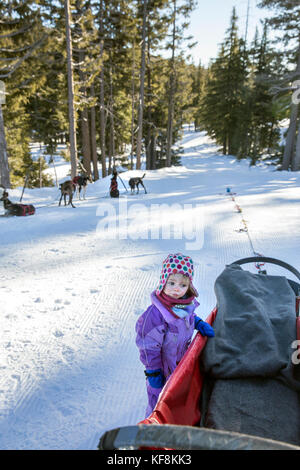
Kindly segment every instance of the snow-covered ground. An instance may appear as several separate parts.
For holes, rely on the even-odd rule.
[[[195,283],[200,292],[199,315],[204,319],[215,305],[214,282],[225,266],[238,258],[254,255],[247,232],[240,231],[246,223],[254,250],[266,256],[277,257],[300,269],[300,174],[290,172],[276,172],[269,166],[250,167],[246,161],[237,162],[234,158],[218,155],[216,147],[204,133],[195,133],[187,129],[181,143],[183,147],[182,166],[146,172],[145,182],[147,195],[142,188],[139,195],[130,195],[119,180],[120,200],[108,198],[109,177],[88,186],[86,201],[75,200],[76,208],[58,206],[59,193],[56,187],[25,191],[23,202],[33,203],[37,208],[36,214],[30,217],[0,218],[0,282],[1,303],[0,330],[0,449],[96,449],[100,437],[105,431],[114,427],[137,423],[144,418],[146,403],[145,381],[135,342],[135,323],[149,303],[149,295],[157,284],[163,259],[169,252],[180,251],[193,257],[196,266]],[[266,266],[269,274],[289,274],[280,268]],[[59,180],[68,174],[68,165],[60,163]],[[10,199],[17,202],[21,193],[21,188],[10,191]],[[121,174],[126,187],[129,176],[141,174],[138,170]],[[225,192],[228,187],[236,193],[234,202]],[[243,211],[237,212],[237,203]],[[247,266],[255,272],[255,266]]]

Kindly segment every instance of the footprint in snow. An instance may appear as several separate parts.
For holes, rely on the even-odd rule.
[[[16,374],[12,374],[11,377],[15,379],[19,382],[20,382],[20,375]]]
[[[54,303],[59,305],[54,306],[53,310],[56,311],[63,309],[64,309],[64,306],[60,306],[59,304],[60,304],[64,301],[61,299],[55,299]]]
[[[58,338],[64,336],[64,335],[61,331],[57,330],[53,333],[54,336]]]

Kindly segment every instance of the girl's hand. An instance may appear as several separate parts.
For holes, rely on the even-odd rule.
[[[214,337],[215,335],[215,333],[213,328],[208,323],[204,321],[200,318],[196,316],[195,319],[195,329],[196,329],[203,335],[201,336]]]
[[[162,388],[165,382],[165,377],[164,377],[161,369],[158,369],[154,370],[146,370],[145,373],[151,387],[156,388]]]

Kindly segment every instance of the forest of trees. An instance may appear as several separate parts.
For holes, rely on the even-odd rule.
[[[298,101],[292,100],[300,75],[300,1],[276,0],[261,0],[259,6],[269,9],[274,15],[258,27],[254,38],[248,38],[247,29],[240,31],[237,26],[238,20],[235,9],[228,21],[228,28],[218,54],[207,67],[192,62],[187,55],[195,40],[187,35],[188,20],[196,4],[195,0],[10,0],[0,2],[0,107],[0,184],[6,188],[23,185],[25,177],[29,187],[53,184],[42,170],[46,167],[45,159],[33,160],[29,144],[36,142],[45,144],[48,155],[55,155],[59,144],[66,143],[72,177],[83,170],[95,180],[111,173],[117,158],[127,153],[128,169],[141,169],[142,157],[146,157],[146,169],[153,169],[178,163],[178,158],[173,145],[179,137],[183,124],[194,124],[196,129],[205,130],[220,146],[220,151],[241,158],[250,157],[253,164],[266,155],[281,163],[281,169],[300,170],[300,117]],[[286,145],[282,145],[280,125],[284,119],[288,122]],[[270,39],[276,30],[281,38],[276,41]]]

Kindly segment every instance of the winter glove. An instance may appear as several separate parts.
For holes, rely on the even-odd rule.
[[[162,388],[165,382],[165,377],[164,377],[161,369],[158,369],[154,370],[146,370],[145,373],[151,387],[156,388]]]
[[[215,336],[214,329],[208,323],[204,321],[200,318],[196,316],[195,317],[195,329],[196,329],[204,336],[210,337],[214,337]]]

